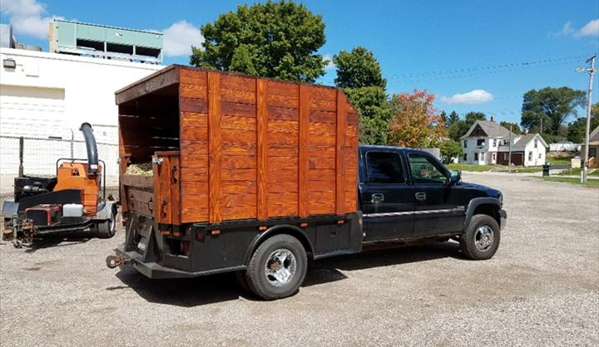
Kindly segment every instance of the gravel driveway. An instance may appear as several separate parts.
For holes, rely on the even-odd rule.
[[[509,218],[498,253],[489,261],[476,262],[463,259],[455,242],[412,248],[385,250],[315,262],[308,273],[305,284],[296,296],[273,302],[261,302],[239,289],[232,275],[227,274],[188,280],[151,281],[129,270],[122,271],[106,269],[104,259],[123,239],[122,232],[112,239],[47,240],[30,249],[14,249],[10,243],[0,244],[0,343],[4,346],[373,346],[599,346],[599,190],[500,173],[466,173],[463,180],[489,185],[503,191]]]

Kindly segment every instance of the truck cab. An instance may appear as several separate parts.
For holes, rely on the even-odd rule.
[[[474,221],[484,219],[488,225],[479,225],[468,237],[474,239],[472,243],[473,249],[468,250],[464,245],[466,255],[471,258],[487,259],[493,256],[499,243],[499,230],[505,225],[506,213],[502,209],[502,194],[497,190],[483,186],[461,182],[461,173],[449,171],[433,154],[421,150],[382,146],[359,146],[359,204],[364,220],[364,244],[385,241],[410,241],[433,238],[442,239],[452,238],[461,239],[466,238],[465,234],[472,225],[473,217],[477,216]]]

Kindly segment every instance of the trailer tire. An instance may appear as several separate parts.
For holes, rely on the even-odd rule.
[[[116,213],[114,208],[111,209],[111,210],[109,219],[105,221],[98,223],[96,228],[97,234],[99,238],[111,238],[115,235],[116,231]]]
[[[294,295],[299,289],[305,278],[307,270],[307,257],[306,252],[301,242],[293,236],[285,234],[280,234],[272,237],[263,242],[256,250],[251,257],[246,274],[247,283],[249,288],[258,296],[266,300],[274,300]]]

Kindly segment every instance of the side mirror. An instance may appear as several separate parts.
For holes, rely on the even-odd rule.
[[[449,184],[456,184],[461,181],[461,171],[459,171],[453,170],[455,171],[451,171],[451,175],[449,179]]]

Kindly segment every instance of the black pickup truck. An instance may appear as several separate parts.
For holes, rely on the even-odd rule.
[[[381,146],[360,146],[358,162],[358,202],[359,210],[341,215],[324,215],[302,218],[293,216],[263,220],[246,220],[223,222],[219,224],[197,223],[185,225],[177,231],[164,232],[152,217],[133,213],[127,216],[126,241],[107,261],[108,267],[130,265],[149,278],[170,278],[202,276],[222,272],[236,272],[241,285],[265,299],[277,299],[295,294],[304,280],[309,259],[314,260],[337,255],[359,253],[368,245],[389,242],[406,244],[454,240],[459,241],[461,250],[466,258],[477,260],[489,259],[496,253],[500,240],[500,232],[505,225],[507,214],[502,208],[503,198],[500,191],[479,185],[461,182],[461,172],[451,172],[432,154],[420,150]]]

